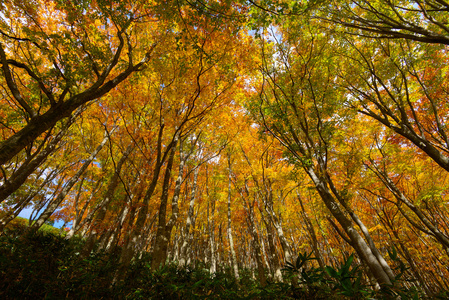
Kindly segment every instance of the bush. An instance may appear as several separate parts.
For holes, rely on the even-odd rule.
[[[132,262],[123,281],[114,282],[114,274],[117,273],[120,249],[114,252],[93,252],[87,256],[83,256],[84,240],[77,238],[66,240],[50,229],[31,232],[26,231],[26,222],[19,220],[10,226],[0,238],[0,299],[184,299],[365,299],[371,298],[380,299],[418,299],[424,295],[417,290],[406,290],[398,284],[375,291],[362,279],[362,273],[354,263],[352,254],[337,268],[327,267],[323,269],[310,266],[306,263],[314,259],[311,254],[300,254],[295,263],[289,263],[283,268],[285,282],[269,282],[263,287],[254,279],[252,270],[240,270],[241,277],[236,279],[229,268],[211,275],[204,264],[198,263],[195,268],[181,268],[175,264],[169,264],[153,272],[150,268],[150,256],[146,254]],[[398,260],[396,252],[392,251],[389,257],[397,263],[398,283],[406,267]],[[447,292],[441,292],[436,299],[445,299]]]

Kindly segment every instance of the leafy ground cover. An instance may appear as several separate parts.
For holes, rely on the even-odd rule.
[[[237,279],[233,277],[230,268],[211,275],[204,264],[197,264],[195,268],[187,267],[181,268],[174,263],[165,266],[153,272],[150,271],[150,256],[146,253],[132,263],[124,280],[115,283],[114,278],[118,264],[118,251],[107,252],[93,252],[88,255],[82,255],[84,241],[76,238],[67,241],[52,225],[34,233],[27,231],[23,221],[18,221],[11,224],[0,237],[0,298],[5,299],[221,299],[394,299],[421,299],[420,291],[390,287],[375,291],[363,280],[361,271],[354,264],[352,255],[336,269],[331,267],[320,268],[306,267],[313,258],[309,253],[300,254],[296,262],[287,264],[284,269],[284,282],[269,281],[266,286],[262,286],[253,276],[252,270],[241,270],[241,277]],[[444,299],[448,294],[440,294],[439,298]]]

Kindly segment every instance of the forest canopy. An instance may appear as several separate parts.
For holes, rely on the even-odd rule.
[[[397,291],[414,290],[419,296],[431,298],[449,290],[449,216],[448,200],[449,145],[448,132],[449,66],[449,3],[436,0],[390,1],[386,0],[298,1],[271,0],[235,1],[180,1],[44,0],[22,1],[0,1],[0,230],[5,237],[21,212],[31,211],[23,236],[37,231],[48,223],[59,222],[65,240],[83,239],[82,256],[113,252],[117,259],[112,284],[125,280],[133,262],[149,254],[148,267],[152,272],[174,262],[180,267],[204,266],[212,275],[227,270],[238,280],[247,269],[262,287],[269,282],[290,282],[293,287],[305,282],[304,270],[321,269],[328,278],[342,275],[334,270],[344,262],[359,266],[360,272],[340,279],[354,278],[351,289],[363,282],[374,291],[393,286],[392,295],[402,295]],[[295,272],[299,282],[280,270]]]

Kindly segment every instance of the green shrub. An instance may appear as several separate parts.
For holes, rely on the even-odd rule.
[[[150,268],[150,257],[147,253],[132,262],[123,281],[115,282],[114,277],[118,269],[120,248],[112,252],[93,252],[87,256],[83,256],[84,240],[77,238],[66,240],[50,228],[36,232],[26,231],[26,222],[19,220],[11,224],[0,238],[0,299],[185,299],[366,299],[370,298],[381,299],[418,299],[423,296],[419,290],[401,288],[402,274],[406,269],[393,250],[389,256],[395,263],[395,271],[398,275],[395,284],[375,292],[363,279],[362,273],[354,263],[352,254],[338,268],[326,267],[322,269],[314,267],[309,262],[315,259],[310,254],[304,253],[299,255],[295,263],[287,263],[284,269],[284,282],[274,282],[269,280],[263,288],[258,281],[253,278],[253,271],[246,269],[240,270],[240,278],[236,279],[229,268],[215,274],[210,274],[207,267],[200,263],[193,267],[180,267],[175,264],[168,264],[152,272]],[[448,293],[443,291],[434,299],[445,299]]]

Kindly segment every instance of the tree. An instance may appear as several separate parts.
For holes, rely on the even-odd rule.
[[[347,236],[347,240],[357,253],[363,262],[368,266],[371,273],[380,284],[390,284],[394,278],[393,272],[375,246],[365,226],[348,204],[344,194],[336,188],[331,175],[331,170],[328,163],[334,159],[329,151],[332,145],[333,127],[341,116],[338,109],[342,103],[341,92],[333,81],[334,68],[337,63],[332,63],[333,57],[327,51],[332,42],[326,34],[319,35],[315,33],[316,28],[309,24],[306,30],[288,32],[278,28],[279,31],[272,35],[275,42],[276,55],[267,56],[266,48],[263,44],[262,53],[264,59],[262,69],[264,79],[260,95],[260,100],[256,102],[256,107],[251,107],[258,121],[266,130],[280,141],[288,151],[290,159],[301,167],[308,175],[314,184],[321,198],[332,215],[342,227]],[[282,44],[275,39],[280,35],[282,39]],[[355,225],[361,229],[362,235],[356,230]]]
[[[412,42],[401,44],[386,40],[372,42],[368,41],[355,43],[347,38],[347,43],[351,49],[345,48],[346,67],[340,74],[342,81],[341,85],[348,91],[347,104],[366,116],[370,117],[391,129],[412,143],[431,158],[445,170],[449,170],[449,142],[444,124],[444,116],[447,110],[447,106],[443,100],[443,96],[446,92],[446,73],[440,65],[447,59],[442,55],[445,50],[439,46],[422,45]]]
[[[0,58],[3,77],[1,83],[6,97],[2,100],[2,105],[8,108],[8,114],[14,114],[17,118],[2,124],[2,130],[7,138],[0,143],[0,165],[7,163],[23,149],[27,148],[30,156],[35,149],[37,140],[41,135],[54,127],[61,119],[69,117],[78,107],[103,96],[135,72],[141,69],[149,59],[157,41],[152,40],[138,41],[133,34],[133,26],[145,14],[139,5],[133,5],[128,2],[117,3],[101,1],[95,3],[57,2],[37,1],[33,3],[8,2],[1,2],[4,13],[0,26]]]
[[[350,0],[346,1],[328,1],[320,2],[310,1],[311,15],[314,18],[332,23],[336,25],[335,29],[346,33],[359,35],[363,37],[379,39],[405,39],[428,43],[449,45],[449,40],[448,36],[449,30],[447,23],[449,4],[444,1],[435,0],[425,1],[418,0],[406,1],[398,1],[382,0],[378,1],[358,0]]]

